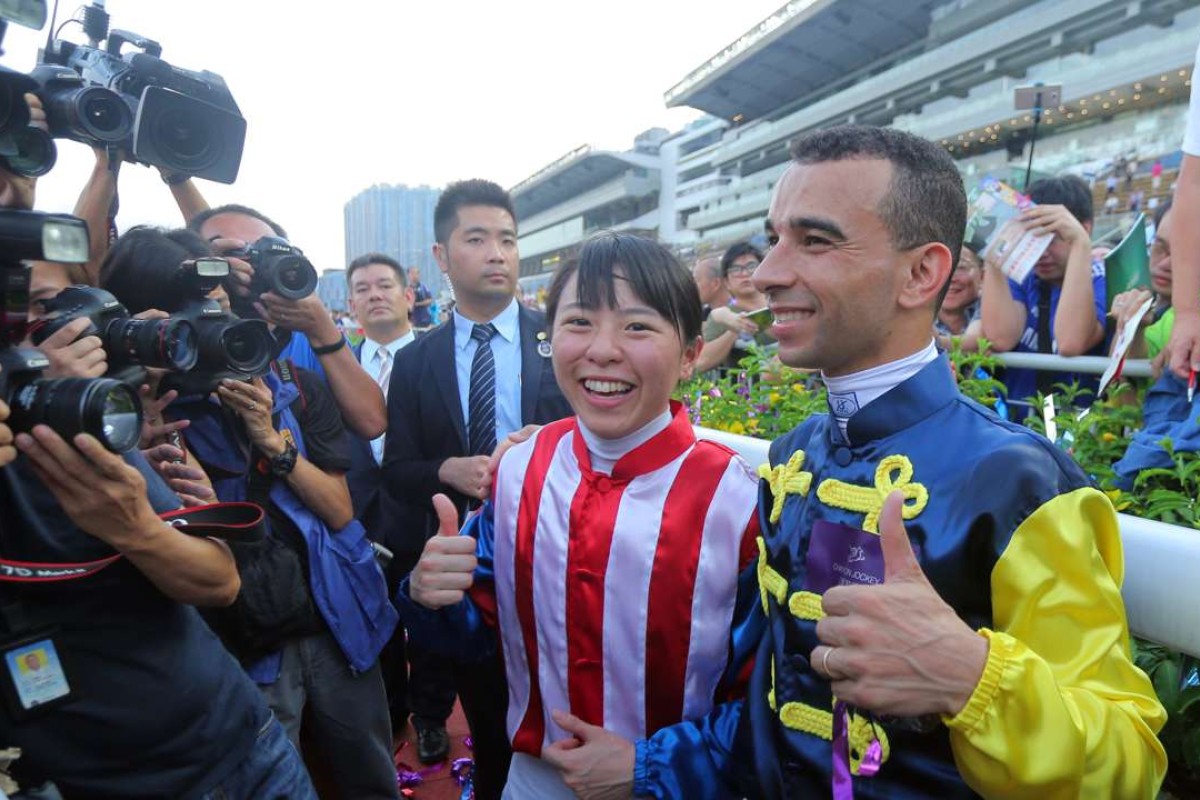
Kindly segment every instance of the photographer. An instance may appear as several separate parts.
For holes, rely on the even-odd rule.
[[[300,366],[318,373],[327,381],[347,426],[357,435],[370,440],[384,433],[388,421],[381,391],[351,353],[342,334],[315,293],[299,300],[290,300],[269,292],[255,299],[259,314],[281,329],[282,357],[292,359]],[[198,204],[192,181],[186,181],[172,189],[178,199],[191,196],[192,204],[179,200],[189,228],[198,233],[217,255],[228,256],[236,277],[232,292],[243,297],[250,296],[253,266],[235,255],[265,236],[288,238],[282,227],[254,209],[238,205],[226,205],[192,214]]]
[[[251,684],[190,606],[231,603],[240,586],[235,564],[226,546],[214,540],[188,536],[160,520],[148,496],[169,497],[160,482],[152,493],[143,475],[84,433],[68,443],[44,424],[15,438],[22,455],[13,460],[12,431],[0,427],[0,509],[0,556],[7,562],[87,566],[81,578],[36,582],[0,581],[0,645],[7,667],[0,670],[6,702],[0,713],[0,744],[20,747],[23,753],[14,770],[27,785],[52,780],[67,797],[311,798],[315,795],[299,757]],[[0,205],[29,208],[34,182],[0,169]],[[53,653],[48,672],[33,686],[12,664],[21,651]],[[37,705],[21,700],[23,690],[37,688]]]
[[[231,545],[242,577],[242,590],[231,608],[206,614],[209,623],[256,682],[295,742],[308,709],[306,731],[328,757],[336,785],[350,798],[396,798],[397,787],[391,755],[391,732],[377,655],[397,622],[363,527],[354,520],[344,473],[350,468],[349,441],[328,388],[313,374],[281,359],[266,374],[249,380],[216,380],[203,392],[182,396],[166,410],[169,419],[190,421],[183,438],[211,479],[221,501],[250,500],[268,511],[271,532],[264,544]],[[102,268],[102,282],[132,311],[142,310],[158,286],[168,285],[184,264],[207,255],[207,244],[191,231],[164,232],[140,227],[127,233],[114,244]]]

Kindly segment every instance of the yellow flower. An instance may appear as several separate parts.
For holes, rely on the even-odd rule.
[[[756,418],[752,418],[747,421],[746,425],[746,429],[750,432],[754,432],[758,430],[759,426],[759,420]]]
[[[797,382],[792,384],[792,389],[793,391],[801,393],[805,391],[805,387],[803,383]]]
[[[735,421],[727,427],[728,432],[736,434],[744,434],[746,429],[741,421]]]
[[[1117,437],[1113,433],[1109,432],[1102,433],[1102,441],[1107,442],[1111,442],[1115,441]]]
[[[782,396],[777,392],[772,391],[768,396],[768,400],[771,405],[774,405],[780,402]]]

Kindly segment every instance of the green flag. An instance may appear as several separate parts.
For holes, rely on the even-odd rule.
[[[1144,214],[1139,214],[1129,231],[1117,246],[1105,256],[1105,265],[1107,296],[1106,308],[1110,308],[1116,295],[1133,288],[1150,288],[1149,260],[1147,247]]]

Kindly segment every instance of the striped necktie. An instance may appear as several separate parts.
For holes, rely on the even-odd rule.
[[[380,363],[377,381],[383,393],[385,402],[387,400],[392,369],[392,357],[390,351],[385,347],[381,347],[376,350],[375,359]]]
[[[495,363],[490,341],[497,331],[493,324],[475,324],[470,335],[478,344],[472,362],[468,400],[468,443],[470,455],[490,455],[496,446],[495,403]]]

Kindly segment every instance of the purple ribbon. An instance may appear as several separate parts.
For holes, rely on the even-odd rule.
[[[871,777],[878,773],[882,763],[882,746],[878,738],[874,738],[863,757],[859,767],[859,777]]]
[[[833,719],[832,758],[832,790],[834,800],[853,800],[853,790],[850,766],[849,723],[847,705],[839,700],[834,705],[832,715]]]

